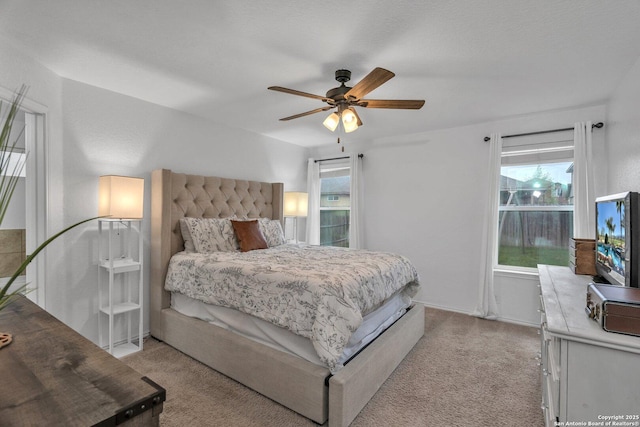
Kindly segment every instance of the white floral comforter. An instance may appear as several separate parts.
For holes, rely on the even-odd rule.
[[[170,260],[165,287],[167,291],[178,292],[207,303],[234,308],[275,324],[310,339],[321,360],[333,371],[351,335],[361,324],[362,318],[399,290],[412,298],[419,288],[419,278],[414,266],[403,256],[389,253],[331,247],[285,244],[267,249],[244,252],[220,252],[208,254],[179,252]]]

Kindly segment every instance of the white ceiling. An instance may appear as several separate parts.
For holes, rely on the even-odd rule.
[[[215,121],[303,146],[316,146],[335,142],[337,135],[346,141],[364,141],[476,123],[540,111],[604,103],[640,55],[640,1],[636,0],[393,0],[310,1],[298,0],[181,0],[0,0],[0,37],[26,51],[61,76],[197,115]],[[364,126],[349,135],[331,133],[321,125],[328,111],[281,123],[278,119],[324,106],[321,101],[267,90],[267,86],[276,85],[321,95],[336,85],[334,70],[341,68],[352,70],[352,85],[377,66],[393,71],[397,75],[367,97],[377,99],[426,99],[426,105],[419,111],[358,108]]]

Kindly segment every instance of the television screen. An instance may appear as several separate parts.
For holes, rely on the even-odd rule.
[[[637,287],[638,285],[634,279],[637,274],[638,267],[634,261],[638,257],[632,257],[634,237],[637,233],[638,226],[633,219],[636,215],[637,193],[628,192],[599,198],[596,201],[596,269],[599,275],[611,284]]]
[[[597,262],[607,268],[610,275],[618,282],[624,284],[625,280],[625,229],[623,220],[625,212],[625,205],[623,200],[615,201],[602,201],[598,203],[597,210]]]

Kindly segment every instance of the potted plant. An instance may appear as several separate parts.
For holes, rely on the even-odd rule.
[[[11,141],[11,133],[15,118],[20,108],[26,92],[26,86],[22,86],[15,94],[12,101],[0,118],[1,129],[0,134],[0,226],[1,226],[20,174],[25,166],[24,161],[11,165],[9,159],[16,148],[17,138]],[[36,248],[24,261],[0,290],[0,311],[8,305],[18,296],[24,294],[27,289],[27,283],[13,290],[9,290],[14,282],[25,270],[30,262],[50,243],[58,237],[73,228],[96,218],[90,218],[72,225],[50,237]],[[11,343],[11,334],[0,332],[0,348]],[[0,100],[0,112],[4,104]]]

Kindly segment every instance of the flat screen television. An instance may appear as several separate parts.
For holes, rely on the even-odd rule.
[[[640,252],[640,240],[640,223],[638,219],[639,212],[638,199],[638,192],[626,192],[597,198],[595,207],[596,221],[596,248],[595,252],[596,258],[595,262],[597,274],[607,282],[611,284],[632,287],[638,287],[638,280],[640,273],[640,267],[638,263]]]

